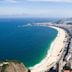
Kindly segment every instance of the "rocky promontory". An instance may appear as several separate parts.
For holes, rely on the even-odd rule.
[[[18,61],[7,61],[3,62],[0,62],[0,72],[30,72],[30,70],[26,68],[24,64]]]

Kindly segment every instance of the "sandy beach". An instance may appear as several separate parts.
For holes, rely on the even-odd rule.
[[[52,26],[48,26],[55,29],[59,32],[58,33],[57,36],[53,42],[52,43],[50,47],[50,51],[49,49],[48,52],[45,58],[38,64],[31,68],[30,67],[31,71],[32,72],[44,72],[54,66],[57,62],[58,60],[59,62],[59,58],[60,59],[65,47],[67,39],[66,36],[67,36],[67,32],[63,29],[56,27]]]

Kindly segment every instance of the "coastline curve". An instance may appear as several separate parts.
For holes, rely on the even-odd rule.
[[[63,42],[67,42],[67,40],[66,36],[68,35],[66,31],[65,30],[58,27],[52,26],[47,26],[49,27],[57,30],[58,32],[57,36],[53,41],[51,45],[49,50],[48,51],[46,57],[38,64],[37,64],[34,66],[30,68],[31,72],[44,72],[48,70],[56,64],[59,60],[60,59],[63,52],[65,48],[66,43]]]

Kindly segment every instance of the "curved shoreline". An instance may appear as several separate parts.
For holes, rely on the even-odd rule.
[[[49,50],[48,51],[46,57],[38,64],[37,64],[31,68],[30,67],[31,72],[44,72],[48,70],[55,65],[58,60],[59,62],[59,58],[60,59],[65,47],[66,43],[63,43],[67,41],[66,35],[67,36],[68,35],[66,31],[63,29],[56,27],[52,26],[48,26],[55,29],[59,32],[58,33],[57,36],[52,43]],[[57,48],[57,49],[56,50],[56,48]]]

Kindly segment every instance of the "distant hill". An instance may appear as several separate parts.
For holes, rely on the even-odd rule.
[[[61,24],[72,24],[72,18],[63,18],[65,19],[61,19],[54,23]]]

